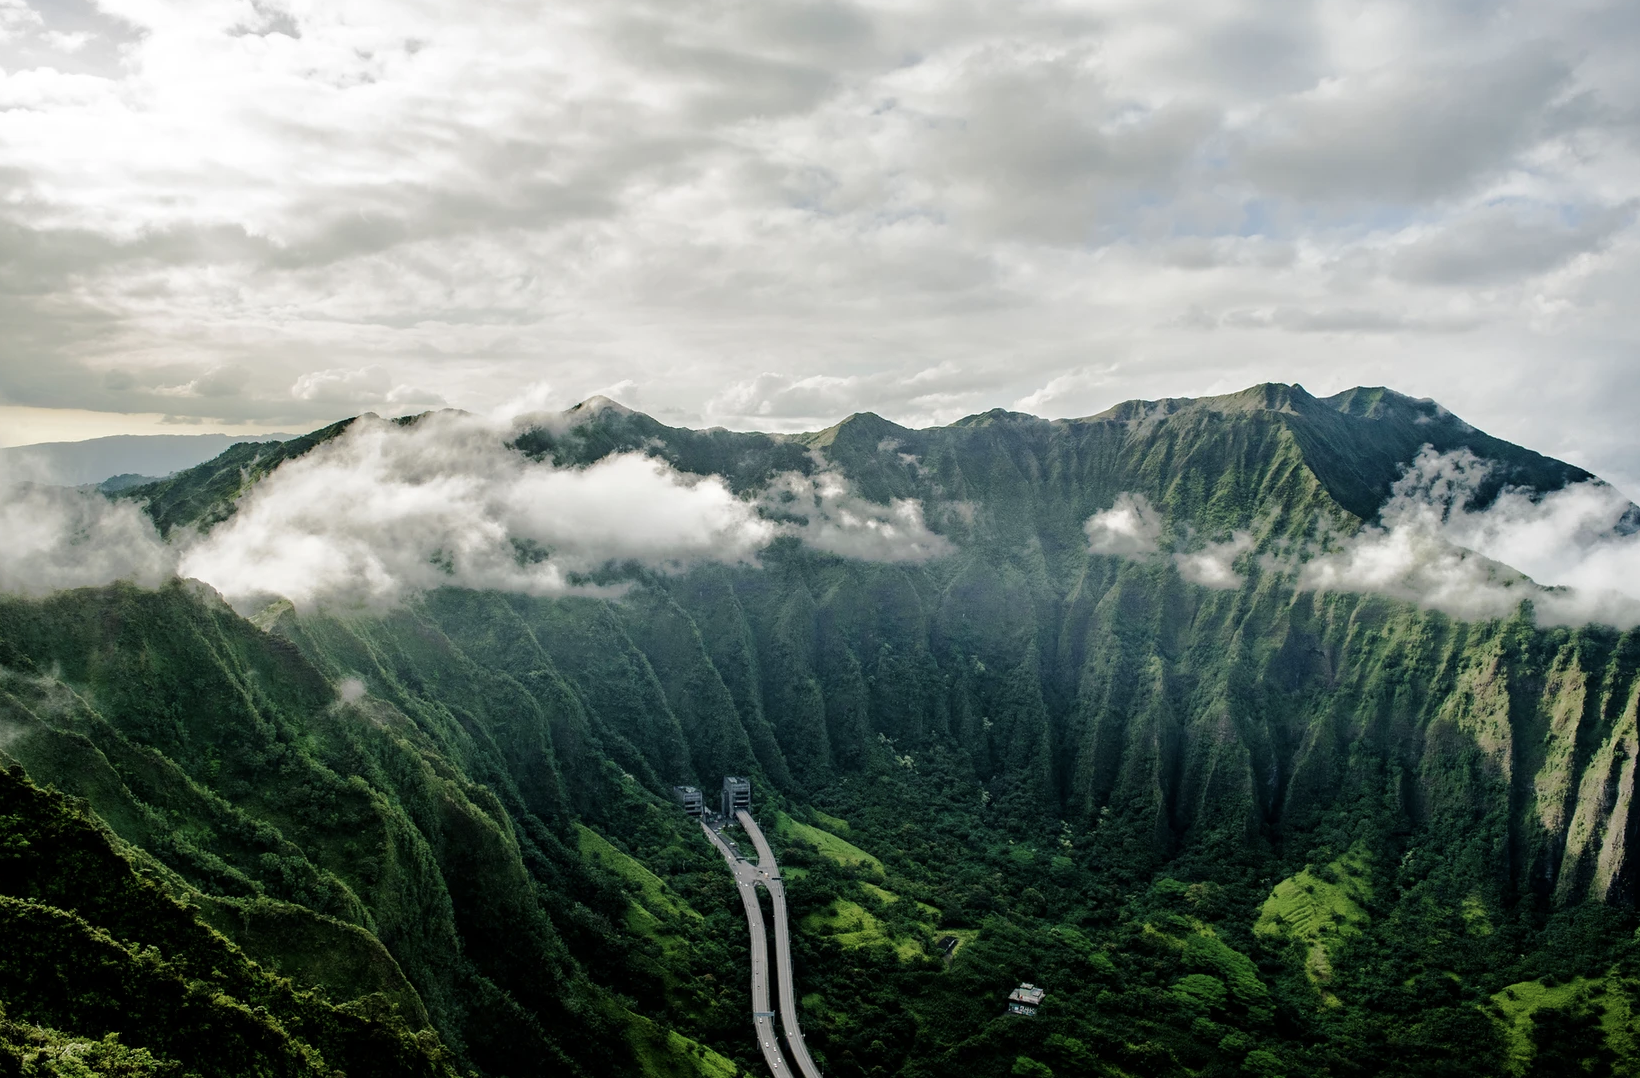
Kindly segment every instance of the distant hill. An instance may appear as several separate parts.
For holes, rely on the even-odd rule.
[[[215,458],[237,443],[283,441],[295,436],[286,432],[244,437],[221,434],[183,435],[120,435],[73,442],[42,443],[0,449],[0,466],[9,471],[20,471],[30,480],[73,486],[99,483],[112,477],[126,475],[162,477]]]

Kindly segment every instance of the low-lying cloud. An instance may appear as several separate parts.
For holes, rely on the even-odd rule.
[[[1491,465],[1466,450],[1440,454],[1426,446],[1394,488],[1377,525],[1368,527],[1300,568],[1296,580],[1301,589],[1379,592],[1468,619],[1509,616],[1523,600],[1532,600],[1538,623],[1559,625],[1601,622],[1625,628],[1640,624],[1640,536],[1633,527],[1633,506],[1618,490],[1598,480],[1574,484],[1549,493],[1507,488],[1486,508],[1471,508],[1475,494],[1490,473]]]
[[[948,555],[956,549],[950,541],[927,528],[921,503],[912,499],[893,499],[887,506],[868,501],[856,493],[844,475],[833,468],[822,467],[809,477],[793,471],[777,478],[764,495],[763,503],[797,519],[785,525],[808,545],[820,551],[867,561],[913,563]]]
[[[609,592],[612,570],[679,572],[701,563],[756,564],[759,552],[781,536],[793,536],[816,550],[868,561],[920,561],[952,552],[951,543],[925,526],[921,503],[904,499],[880,506],[858,496],[842,474],[822,464],[813,475],[785,474],[758,498],[738,498],[721,477],[683,473],[663,460],[637,452],[615,454],[582,468],[533,461],[506,445],[515,426],[463,413],[443,412],[406,424],[362,416],[344,434],[281,466],[242,496],[233,517],[204,534],[177,534],[166,544],[137,505],[88,492],[15,483],[0,509],[0,590],[28,594],[126,579],[153,586],[174,574],[204,581],[242,609],[281,597],[303,608],[327,604],[380,607],[396,603],[415,592],[446,585],[544,595]]]
[[[1110,508],[1094,514],[1084,524],[1091,552],[1142,560],[1161,556],[1166,529],[1162,515],[1143,493],[1121,492]],[[1252,549],[1254,543],[1251,533],[1237,530],[1228,540],[1210,542],[1198,549],[1168,554],[1183,578],[1189,582],[1214,589],[1240,588],[1246,577],[1232,568],[1235,560]]]
[[[279,595],[302,607],[329,599],[369,604],[394,603],[409,592],[447,585],[551,595],[588,587],[588,576],[609,565],[631,563],[667,572],[705,561],[748,563],[776,534],[776,528],[714,477],[691,477],[642,454],[617,454],[583,468],[560,468],[533,461],[506,447],[496,426],[472,416],[438,412],[408,427],[371,417],[359,419],[346,434],[273,472],[241,500],[237,514],[182,554],[178,572],[207,582],[230,598]]]
[[[1441,454],[1426,446],[1398,481],[1377,522],[1349,536],[1330,534],[1307,547],[1259,557],[1261,569],[1289,576],[1298,590],[1381,594],[1468,620],[1509,617],[1527,600],[1541,625],[1611,624],[1622,629],[1640,625],[1640,534],[1635,507],[1616,489],[1600,481],[1578,483],[1547,493],[1508,487],[1483,508],[1474,504],[1494,465],[1466,450]],[[1141,560],[1168,558],[1187,581],[1213,588],[1238,588],[1246,579],[1233,565],[1255,548],[1252,534],[1244,531],[1194,550],[1167,552],[1175,537],[1161,514],[1143,494],[1123,492],[1110,508],[1095,514],[1084,524],[1090,552]]]
[[[97,492],[20,482],[0,482],[0,592],[37,596],[59,590],[126,580],[153,587],[171,575],[175,562],[174,553],[160,538],[149,519],[131,502],[112,502]]]

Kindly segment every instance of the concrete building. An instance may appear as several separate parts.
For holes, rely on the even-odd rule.
[[[692,786],[674,786],[672,789],[673,795],[688,816],[698,818],[705,814],[704,796],[701,790]]]
[[[729,776],[724,778],[722,789],[722,814],[732,819],[735,813],[740,810],[749,811],[751,806],[751,784],[747,778]]]
[[[1029,983],[1022,983],[1008,996],[1008,1013],[1034,1017],[1045,995],[1045,991]]]

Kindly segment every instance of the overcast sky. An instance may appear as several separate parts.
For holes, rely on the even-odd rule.
[[[1090,414],[1125,398],[1209,394],[1267,380],[1298,381],[1317,394],[1373,383],[1436,399],[1489,431],[1591,467],[1640,495],[1640,227],[1640,3],[1570,1],[1377,3],[1196,0],[1065,3],[507,0],[0,0],[0,444],[138,431],[305,429],[354,412],[569,404],[600,391],[671,423],[785,430],[821,427],[860,409],[919,426],[1002,405],[1051,417]]]

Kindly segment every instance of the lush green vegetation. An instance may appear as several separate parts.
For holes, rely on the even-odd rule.
[[[800,439],[677,430],[610,408],[521,438],[519,448],[569,464],[643,446],[746,491],[823,453],[869,498],[917,497],[959,553],[927,564],[865,564],[776,543],[759,566],[634,578],[620,601],[436,591],[388,613],[301,612],[280,603],[245,620],[200,586],[89,589],[35,601],[0,599],[0,752],[27,771],[5,788],[80,828],[42,832],[30,809],[0,809],[0,857],[35,857],[27,889],[0,872],[0,1073],[208,1073],[194,1042],[256,1070],[368,1070],[346,1053],[376,1037],[402,1070],[720,1076],[763,1068],[750,1036],[746,926],[723,863],[668,798],[668,786],[746,773],[787,875],[806,1031],[827,1075],[1293,1075],[1634,1073],[1640,877],[1627,857],[1640,738],[1640,634],[1537,628],[1529,614],[1472,625],[1376,597],[1299,594],[1248,556],[1239,590],[1190,586],[1167,559],[1139,563],[1089,554],[1081,523],[1123,491],[1140,491],[1168,513],[1179,548],[1246,528],[1265,549],[1318,528],[1358,526],[1420,444],[1466,445],[1501,462],[1499,476],[1548,488],[1581,473],[1473,431],[1431,405],[1369,390],[1320,401],[1280,386],[1227,398],[1124,407],[1087,421],[1053,423],[996,412],[933,431],[908,431],[867,415]],[[226,459],[147,493],[169,527],[223,520],[247,462]],[[91,908],[79,849],[97,849],[99,887],[147,897]],[[1006,992],[1027,980],[1049,993],[1037,1018],[1004,1015]]]

